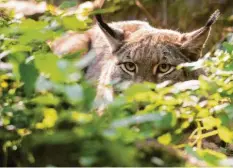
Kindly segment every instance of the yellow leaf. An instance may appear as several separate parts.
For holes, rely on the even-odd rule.
[[[201,149],[203,150],[197,149],[197,153],[201,155],[205,154],[204,153],[215,156],[220,159],[226,159],[226,155],[225,155],[222,153],[208,149]]]
[[[233,141],[233,132],[227,128],[223,126],[222,126],[218,128],[218,134],[221,140],[225,141],[227,143],[232,143]]]
[[[8,83],[4,82],[1,82],[1,87],[3,88],[7,88],[8,87]]]
[[[79,122],[82,123],[86,123],[91,121],[92,119],[92,115],[84,113],[76,112],[72,112],[72,119],[74,119],[74,120]]]
[[[210,117],[207,117],[203,119],[202,118],[202,122],[204,126],[207,130],[213,129],[215,127],[219,127],[221,123],[221,120],[213,117],[212,116],[208,116]]]
[[[159,137],[158,136],[158,140],[157,138],[158,142],[164,145],[166,145],[170,144],[171,140],[172,140],[171,135],[170,133],[167,133],[163,135]]]
[[[1,74],[0,79],[3,80],[9,79],[9,76],[7,75],[2,75]]]
[[[43,110],[44,114],[44,118],[42,122],[41,123],[37,123],[36,126],[36,128],[42,129],[45,128],[50,128],[54,126],[58,117],[57,114],[56,110],[52,108],[47,108]]]
[[[19,135],[24,136],[32,133],[31,132],[31,131],[27,129],[23,128],[22,129],[18,129],[17,131]]]
[[[54,15],[58,14],[57,13],[57,10],[55,6],[51,5],[47,5],[47,10]]]

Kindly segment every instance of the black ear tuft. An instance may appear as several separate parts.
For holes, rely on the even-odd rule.
[[[103,31],[107,31],[109,34],[110,35],[114,38],[118,38],[117,37],[116,33],[112,30],[113,29],[109,27],[103,20],[101,15],[100,14],[96,14],[95,16],[98,24]]]
[[[218,18],[220,14],[220,11],[218,10],[216,10],[210,17],[207,22],[205,26],[205,27],[209,27],[208,28],[217,21]]]
[[[97,21],[97,23],[104,34],[110,45],[113,53],[115,51],[122,45],[124,38],[124,31],[120,29],[112,27],[110,27],[107,23],[106,24],[103,20],[101,15],[100,14],[96,14],[98,15],[95,15],[95,17]]]

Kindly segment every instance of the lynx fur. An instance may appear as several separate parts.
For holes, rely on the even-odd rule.
[[[214,24],[220,14],[217,9],[210,17],[204,26],[194,31],[186,33],[181,33],[177,31],[164,29],[158,29],[151,26],[146,22],[140,21],[131,21],[119,22],[108,24],[104,22],[101,15],[96,15],[97,25],[83,34],[76,34],[75,38],[80,40],[72,47],[76,50],[84,48],[87,48],[90,53],[95,54],[95,57],[87,68],[86,75],[86,79],[97,82],[97,91],[96,102],[100,104],[99,109],[103,109],[105,105],[112,101],[114,93],[117,91],[117,85],[124,82],[128,82],[129,84],[147,81],[149,82],[158,83],[168,80],[175,82],[197,79],[200,74],[203,74],[203,70],[190,71],[184,68],[182,69],[177,69],[176,66],[182,63],[197,61],[201,56],[202,50],[208,38],[212,24]],[[54,51],[61,55],[63,51]],[[59,43],[53,45],[59,48]]]

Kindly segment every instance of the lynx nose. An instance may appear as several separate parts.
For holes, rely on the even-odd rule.
[[[143,83],[141,82],[145,81],[143,77],[139,76],[137,77],[136,77],[134,81],[137,83]]]
[[[135,78],[135,82],[137,83],[141,83],[146,81],[149,82],[154,82],[153,79],[140,76],[139,76]]]

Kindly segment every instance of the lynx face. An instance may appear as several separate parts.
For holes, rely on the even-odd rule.
[[[183,69],[177,70],[176,68],[179,64],[192,61],[181,50],[177,43],[172,41],[166,41],[169,39],[161,37],[165,34],[158,33],[158,31],[151,32],[146,34],[141,31],[136,33],[125,42],[120,48],[116,50],[113,54],[117,59],[116,65],[118,70],[118,74],[122,80],[129,80],[133,82],[140,82],[147,81],[155,83],[159,83],[167,80],[171,80],[176,82],[181,81],[187,80],[191,78],[195,78],[195,73],[191,75],[188,70]],[[177,34],[177,40],[179,38],[179,34]],[[171,35],[176,34],[173,31]],[[168,36],[170,35],[166,32]]]
[[[112,101],[114,91],[118,91],[117,85],[126,82],[129,84],[147,81],[155,83],[159,83],[168,80],[175,82],[196,79],[204,72],[202,70],[192,71],[185,69],[176,69],[177,65],[188,62],[196,61],[200,58],[202,49],[209,35],[211,26],[217,19],[219,15],[219,11],[216,11],[209,19],[206,24],[206,25],[195,31],[186,33],[181,33],[176,31],[161,29],[157,29],[150,26],[144,22],[129,22],[124,26],[125,22],[120,22],[118,26],[109,25],[105,23],[100,15],[96,15],[97,22],[101,31],[99,35],[100,38],[95,42],[97,57],[90,67],[88,75],[97,76],[98,78],[98,83],[96,100],[101,102],[101,108],[105,107],[105,104]],[[109,87],[112,83],[114,87]]]
[[[176,31],[161,29],[157,29],[152,27],[142,28],[132,32],[128,32],[123,30],[112,27],[104,23],[100,15],[96,16],[99,25],[111,48],[111,55],[114,57],[107,63],[105,70],[111,73],[107,74],[107,72],[102,75],[103,81],[108,76],[110,76],[108,80],[114,80],[118,79],[117,83],[127,81],[131,83],[147,81],[155,83],[159,83],[168,80],[175,82],[196,79],[204,72],[202,70],[192,71],[185,69],[176,69],[177,65],[188,62],[196,61],[200,58],[202,49],[208,37],[210,31],[210,27],[216,20],[220,11],[216,11],[207,22],[206,25],[199,29],[188,33],[181,33]]]

